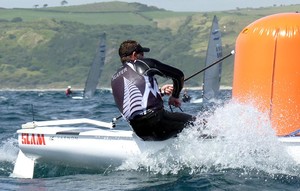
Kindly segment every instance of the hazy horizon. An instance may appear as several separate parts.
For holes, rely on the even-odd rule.
[[[136,2],[144,4],[151,6],[156,6],[156,7],[174,11],[192,11],[196,12],[200,11],[213,11],[232,10],[238,8],[254,8],[276,6],[296,4],[300,4],[300,0],[253,0],[249,1],[241,0],[209,0],[211,1],[203,0],[188,0],[186,1],[180,0],[125,0],[119,0],[125,2]],[[48,5],[48,7],[61,6],[62,0],[0,0],[0,7],[7,8],[33,8],[35,4],[40,6],[38,7],[43,7],[44,3]],[[64,6],[87,4],[101,2],[110,2],[115,0],[65,0],[69,3]]]

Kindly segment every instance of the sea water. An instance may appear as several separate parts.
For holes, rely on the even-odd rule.
[[[122,166],[114,167],[109,167],[102,170],[92,170],[47,164],[36,164],[34,179],[10,178],[18,152],[18,148],[16,131],[21,128],[21,124],[34,120],[39,121],[45,120],[60,119],[88,118],[110,122],[113,117],[117,117],[119,114],[110,91],[106,90],[97,91],[95,97],[90,99],[78,100],[66,98],[63,91],[0,91],[0,190],[300,190],[300,167],[291,159],[277,139],[266,114],[260,112],[252,105],[243,105],[236,103],[230,99],[230,91],[223,91],[223,98],[214,104],[205,107],[200,103],[182,103],[182,111],[198,116],[195,126],[187,128],[177,137],[173,144],[168,146],[158,153],[151,153],[133,157],[123,162]],[[123,119],[117,122],[117,129],[131,130]],[[214,135],[215,139],[203,139],[198,135],[203,133]],[[190,90],[190,96],[195,97],[202,95],[199,91]],[[208,122],[203,126],[203,118]],[[173,107],[173,111],[181,111]]]

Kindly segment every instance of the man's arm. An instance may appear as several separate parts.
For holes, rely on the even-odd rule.
[[[184,75],[182,71],[174,67],[164,64],[157,60],[149,58],[146,58],[139,60],[135,63],[137,67],[142,67],[138,69],[142,70],[144,75],[154,75],[156,74],[163,77],[170,78],[173,80],[173,89],[172,96],[175,98],[179,98],[179,96],[184,84]],[[137,63],[140,61],[142,63]]]

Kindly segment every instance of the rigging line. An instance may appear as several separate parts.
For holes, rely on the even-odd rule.
[[[197,75],[206,70],[214,65],[219,63],[229,57],[235,53],[235,52],[233,49],[229,54],[216,61],[208,66],[197,72],[184,80],[185,81],[186,81]]]
[[[172,106],[170,104],[169,107],[171,111],[172,113],[173,111]],[[182,108],[180,106],[177,108],[179,108],[181,112],[183,112]]]

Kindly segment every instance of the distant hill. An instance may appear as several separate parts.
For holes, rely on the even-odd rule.
[[[164,11],[166,10],[162,9],[152,6],[148,6],[144,4],[138,3],[129,3],[117,1],[113,1],[115,2],[111,2],[95,3],[82,5],[70,6],[64,6],[51,8],[47,8],[48,10],[59,11],[77,12],[78,13],[80,12],[85,13],[108,12],[137,12],[158,11]]]
[[[120,43],[128,39],[135,39],[143,45],[151,48],[151,52],[146,55],[157,59],[165,63],[181,68],[187,77],[203,68],[211,23],[214,15],[218,17],[222,33],[223,49],[224,55],[229,53],[235,46],[235,40],[244,27],[256,20],[267,15],[283,12],[294,12],[300,10],[300,5],[272,7],[253,9],[237,9],[232,11],[210,12],[172,12],[138,3],[108,2],[75,6],[49,7],[29,9],[0,9],[0,25],[1,29],[0,36],[0,88],[65,88],[68,84],[76,88],[83,88],[89,68],[93,60],[99,39],[99,35],[104,32],[107,34],[107,53],[104,71],[100,81],[100,87],[110,87],[110,78],[114,71],[121,65],[119,60],[117,51]],[[223,61],[222,85],[231,86],[233,67],[233,56]],[[186,82],[186,86],[202,86],[202,75],[199,75]],[[163,78],[160,82],[165,82]]]

